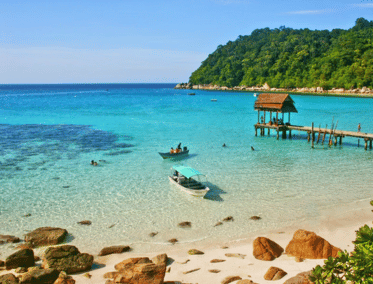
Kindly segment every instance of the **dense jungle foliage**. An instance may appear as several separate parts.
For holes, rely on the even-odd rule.
[[[270,87],[284,88],[315,87],[319,86],[325,89],[342,88],[346,89],[368,87],[373,89],[373,21],[369,21],[363,18],[358,18],[354,27],[348,30],[335,29],[331,31],[302,29],[298,30],[282,27],[272,30],[268,28],[254,30],[249,36],[240,36],[234,41],[229,41],[225,46],[221,45],[203,61],[200,67],[191,74],[189,82],[193,84],[211,84],[230,87],[242,85],[251,86],[262,86],[266,81]]]

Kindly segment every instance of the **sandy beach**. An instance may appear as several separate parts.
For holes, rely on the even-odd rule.
[[[160,251],[153,251],[146,253],[137,253],[135,249],[129,252],[104,256],[94,255],[94,264],[91,271],[73,275],[72,276],[78,284],[105,283],[104,274],[108,272],[115,271],[114,266],[125,259],[137,257],[147,257],[152,258],[159,254],[166,253],[169,259],[165,278],[165,282],[178,283],[197,283],[201,284],[220,283],[228,276],[237,276],[243,279],[249,279],[256,283],[272,283],[273,281],[264,280],[263,276],[271,266],[277,267],[287,272],[287,276],[275,282],[283,283],[288,279],[302,272],[308,271],[317,265],[323,265],[324,259],[306,259],[301,262],[296,262],[295,257],[289,256],[284,253],[274,261],[264,261],[256,259],[253,255],[253,242],[256,237],[267,237],[285,249],[297,229],[302,229],[314,232],[335,246],[343,250],[352,251],[353,247],[352,241],[356,238],[355,231],[365,224],[370,225],[372,210],[369,201],[365,200],[349,208],[341,209],[342,213],[334,215],[325,216],[317,226],[306,221],[292,227],[284,228],[280,231],[271,231],[261,233],[256,236],[241,240],[234,240],[223,243],[178,243],[168,246]],[[197,249],[205,253],[201,255],[188,255],[189,249]],[[13,270],[8,271],[3,270],[0,274],[13,273],[17,275]],[[213,259],[225,260],[223,262],[211,263]],[[40,254],[44,249],[36,249],[35,254]],[[239,280],[231,282],[236,284]],[[236,256],[226,256],[232,254]]]

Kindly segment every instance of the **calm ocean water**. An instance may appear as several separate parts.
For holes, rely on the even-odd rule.
[[[254,131],[257,115],[253,108],[255,99],[252,93],[238,93],[195,91],[196,96],[187,96],[188,90],[174,90],[171,84],[84,84],[78,85],[0,85],[0,233],[21,237],[26,233],[41,226],[65,227],[70,233],[69,242],[83,251],[97,253],[103,246],[129,244],[141,252],[168,245],[167,240],[175,237],[181,242],[192,242],[202,240],[216,241],[243,238],[262,230],[278,228],[307,221],[317,223],[326,211],[332,208],[346,208],[355,202],[371,198],[373,179],[372,170],[373,152],[356,147],[357,139],[345,139],[343,146],[331,147],[318,145],[312,150],[304,135],[295,132],[292,140],[277,140],[273,137],[254,137]],[[362,124],[362,132],[373,132],[373,99],[305,96],[292,95],[298,114],[292,114],[291,123],[301,125],[330,126],[338,121],[338,129],[357,131],[358,122]],[[170,185],[167,176],[174,163],[182,163],[196,168],[207,175],[212,189],[205,199],[192,198]],[[180,142],[190,149],[190,157],[180,162],[162,160],[158,153],[176,146]],[[11,245],[0,245],[1,258],[14,250]],[[234,221],[214,228],[216,223],[228,216],[234,216]],[[177,223],[191,220],[192,228],[188,230],[178,228]],[[81,220],[91,220],[92,226],[77,225]],[[262,216],[260,221],[249,220],[252,215]],[[152,232],[159,232],[153,239],[147,235]],[[91,160],[99,161],[96,167],[90,165]]]

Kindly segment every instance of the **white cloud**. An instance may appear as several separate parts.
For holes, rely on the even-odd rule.
[[[329,9],[325,9],[323,10],[307,10],[295,11],[287,12],[287,14],[325,14],[333,12],[333,10]]]
[[[359,4],[354,4],[351,6],[362,8],[373,8],[373,3],[363,3]]]

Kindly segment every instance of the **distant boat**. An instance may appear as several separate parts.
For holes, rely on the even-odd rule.
[[[212,102],[217,102],[217,99],[211,99]]]
[[[174,172],[169,177],[170,182],[175,185],[183,191],[193,196],[200,197],[204,197],[209,190],[210,190],[207,186],[207,181],[206,176],[191,167],[179,165],[175,165],[170,169]]]
[[[188,93],[188,95],[194,96],[196,94],[194,93]]]
[[[257,97],[257,93],[254,93],[253,96],[256,97]]]
[[[160,156],[164,159],[168,159],[181,158],[188,155],[189,154],[189,150],[184,145],[183,149],[178,149],[172,150],[169,152],[159,152]],[[172,151],[173,153],[170,152]]]

